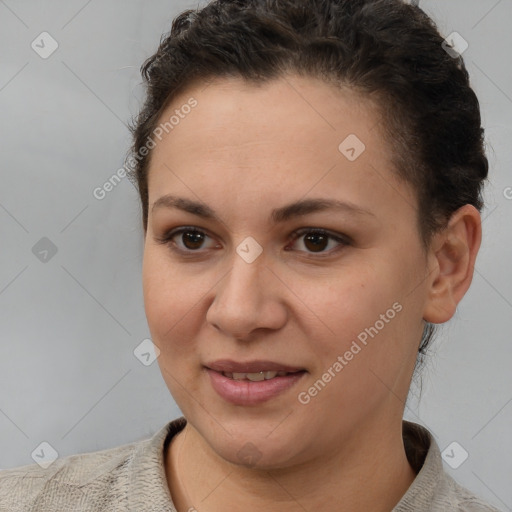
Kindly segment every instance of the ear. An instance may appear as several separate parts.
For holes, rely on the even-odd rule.
[[[427,294],[423,319],[434,324],[447,322],[455,313],[457,306],[469,288],[473,277],[475,261],[481,242],[482,234],[480,213],[474,206],[467,204],[459,209],[452,215],[448,224],[444,229],[433,237],[428,257],[430,273],[429,273]]]

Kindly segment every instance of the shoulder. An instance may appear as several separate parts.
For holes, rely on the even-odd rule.
[[[107,481],[112,483],[123,478],[122,468],[126,467],[135,449],[141,442],[134,443],[100,451],[69,456],[55,461],[46,469],[36,464],[28,465],[6,470],[0,471],[0,511],[8,510],[12,512],[27,510],[31,507],[38,511],[37,505],[45,503],[58,503],[62,498],[62,504],[70,505],[81,502],[84,497],[84,490],[91,486],[101,487]]]
[[[466,488],[461,485],[444,471],[440,478],[438,488],[434,501],[436,508],[433,510],[452,510],[460,512],[500,512],[498,509],[485,502]]]
[[[418,474],[406,493],[392,512],[406,512],[410,510],[436,512],[454,511],[461,512],[501,512],[484,501],[454,480],[444,469],[440,450],[437,443],[431,433],[423,426],[411,422],[403,421],[403,431],[404,445],[410,464]]]
[[[52,510],[117,510],[116,506],[127,500],[128,489],[131,483],[131,476],[135,473],[143,473],[153,459],[149,455],[153,447],[167,431],[166,426],[152,437],[105,450],[73,455],[58,459],[46,468],[33,464],[0,471],[0,511],[19,512],[29,510],[34,512]]]

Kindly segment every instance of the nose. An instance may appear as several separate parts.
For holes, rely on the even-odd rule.
[[[249,263],[235,253],[231,270],[223,277],[215,288],[215,296],[207,312],[206,319],[208,323],[227,337],[239,340],[249,340],[257,330],[262,329],[278,330],[287,322],[287,311],[284,303],[283,284],[268,267],[263,253],[254,261]]]

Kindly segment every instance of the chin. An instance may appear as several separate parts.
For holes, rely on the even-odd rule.
[[[218,442],[212,439],[205,439],[206,443],[224,460],[236,466],[264,470],[268,470],[282,468],[298,463],[297,443],[291,440],[283,445],[283,440],[287,437],[282,433],[271,440],[267,437],[236,436],[238,438],[223,437],[222,442]]]

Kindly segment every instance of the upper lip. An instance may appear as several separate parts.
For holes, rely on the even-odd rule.
[[[244,362],[237,362],[232,360],[225,359],[221,360],[217,360],[211,363],[205,364],[206,367],[218,372],[237,373],[256,373],[262,371],[270,371],[295,372],[303,370],[305,368],[293,367],[277,362],[262,360],[256,360]]]

